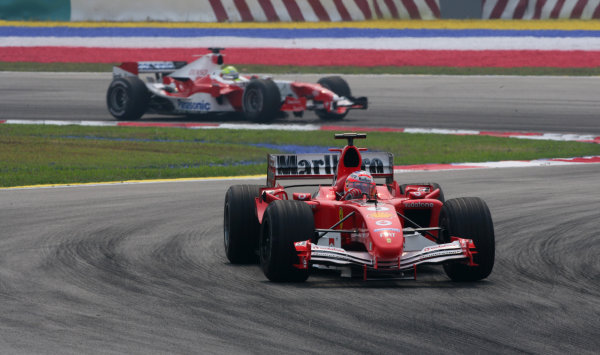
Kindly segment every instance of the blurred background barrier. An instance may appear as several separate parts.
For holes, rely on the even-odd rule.
[[[130,21],[185,22],[324,22],[357,21],[384,19],[397,19],[401,20],[418,19],[430,20],[435,19],[600,19],[600,0],[168,0],[138,0],[134,1],[112,0],[0,0],[0,20],[83,21]]]
[[[71,0],[0,0],[0,20],[29,20],[52,21],[69,21],[71,14]]]
[[[441,17],[440,0],[200,0],[141,0],[133,1],[111,0],[0,0],[0,20],[26,20],[87,21],[162,21],[185,22],[279,22],[358,21],[378,19],[437,19]],[[479,4],[481,0],[453,0],[455,1]]]
[[[600,0],[483,0],[482,15],[482,19],[600,19]]]
[[[172,0],[168,1],[158,0],[131,1],[111,0],[71,0],[72,21],[182,21],[205,22],[276,22],[305,21],[309,22],[326,21],[357,21],[377,19],[429,19],[440,18],[439,0],[433,0],[210,0],[206,1],[186,0]]]

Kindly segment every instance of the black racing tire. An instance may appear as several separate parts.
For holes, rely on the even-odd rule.
[[[278,87],[271,79],[252,79],[245,89],[242,98],[242,109],[246,119],[255,122],[269,122],[274,120],[280,112],[281,104],[281,95]]]
[[[257,257],[258,239],[260,231],[260,225],[255,210],[255,198],[259,196],[260,192],[260,186],[256,185],[233,185],[228,190],[225,197],[224,210],[224,243],[225,253],[229,261],[234,264],[257,263]]]
[[[300,263],[294,246],[294,242],[314,239],[314,217],[310,206],[301,201],[287,200],[278,200],[270,203],[265,212],[261,229],[259,248],[260,263],[265,276],[272,282],[305,282],[309,275],[309,269],[298,269],[292,265]]]
[[[475,245],[476,251],[473,256],[473,261],[478,266],[469,266],[461,262],[451,262],[444,264],[444,269],[447,275],[454,281],[476,281],[481,280],[489,276],[493,268],[495,256],[495,239],[493,223],[489,209],[487,205],[482,199],[475,197],[466,197],[462,198],[451,199],[445,202],[440,213],[441,239],[445,242],[450,242],[450,237],[454,236],[463,238],[472,239]]]
[[[440,189],[440,193],[437,199],[443,203],[444,201],[445,203],[445,199],[443,191],[441,187],[438,183],[432,182],[427,182],[423,183],[412,183],[404,184],[400,185],[400,193],[405,196],[406,191],[405,191],[407,186],[412,185],[430,185],[432,189],[432,191],[437,189],[439,188]]]
[[[318,84],[332,91],[339,96],[350,97],[352,93],[348,84],[342,77],[338,76],[330,76],[328,77],[324,77],[318,80]],[[318,117],[324,120],[341,120],[347,115],[348,111],[342,114],[332,113],[325,110],[314,110]]]
[[[114,79],[109,86],[106,99],[109,113],[118,120],[139,120],[149,107],[150,98],[150,94],[144,82],[137,77],[128,76]]]

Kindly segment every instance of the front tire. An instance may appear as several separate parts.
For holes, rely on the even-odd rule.
[[[242,107],[245,118],[254,122],[269,122],[274,120],[280,112],[281,102],[281,95],[278,87],[271,79],[252,79],[244,91],[242,99]]]
[[[495,238],[493,224],[490,212],[488,206],[482,199],[474,197],[461,198],[451,199],[445,202],[440,213],[440,227],[442,228],[441,235],[443,241],[449,244],[451,236],[472,239],[475,245],[476,251],[473,256],[473,261],[478,266],[469,266],[465,264],[456,262],[444,264],[444,269],[447,275],[454,281],[477,281],[486,278],[491,272],[493,268],[495,256]]]
[[[318,82],[318,84],[332,91],[337,95],[349,98],[351,96],[351,92],[350,88],[348,84],[342,77],[338,76],[332,76],[321,78]],[[340,114],[333,112],[328,112],[325,110],[314,110],[318,117],[325,120],[341,120],[347,115],[348,111],[342,114]]]
[[[272,202],[266,209],[262,225],[259,245],[260,263],[265,276],[272,282],[305,282],[309,275],[309,269],[298,269],[292,265],[300,263],[293,242],[312,240],[314,232],[314,217],[311,209],[305,202],[289,200],[278,200]]]
[[[107,107],[112,116],[119,120],[138,120],[147,111],[150,100],[150,94],[144,82],[137,77],[128,77],[115,78],[110,84],[107,93]]]
[[[229,188],[226,194],[224,206],[224,243],[225,253],[229,261],[234,264],[239,264],[256,262],[257,258],[256,252],[260,228],[255,211],[255,198],[259,196],[260,190],[260,186],[254,185],[234,185]]]

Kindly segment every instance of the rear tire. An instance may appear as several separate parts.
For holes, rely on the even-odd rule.
[[[448,200],[443,206],[440,215],[441,236],[443,241],[449,243],[451,236],[472,239],[476,248],[476,252],[473,256],[473,262],[479,266],[469,266],[465,264],[456,262],[444,264],[444,269],[447,275],[454,281],[477,281],[486,278],[491,272],[493,268],[495,256],[495,240],[493,224],[490,212],[488,207],[482,199],[474,197],[467,197]]]
[[[107,93],[107,107],[112,116],[119,120],[138,120],[147,111],[150,100],[150,94],[144,82],[137,77],[128,76],[116,78],[110,83]]]
[[[351,96],[351,91],[349,86],[343,78],[339,76],[332,76],[321,78],[317,83],[330,90],[339,96],[347,97],[347,98]],[[347,115],[348,111],[342,114],[338,114],[333,112],[328,112],[325,110],[315,110],[315,112],[319,118],[326,120],[341,120]]]
[[[309,269],[298,269],[292,265],[300,263],[293,242],[308,240],[312,240],[314,232],[314,217],[311,209],[305,202],[289,200],[278,200],[270,203],[265,212],[262,225],[259,245],[260,263],[265,276],[272,282],[305,282],[309,275]]]
[[[271,79],[252,79],[244,91],[242,99],[242,107],[245,118],[254,122],[269,122],[274,120],[280,112],[281,102],[281,95],[278,87]]]
[[[224,208],[224,246],[226,255],[230,262],[234,264],[249,263],[257,262],[257,257],[256,250],[258,246],[258,239],[260,230],[260,226],[255,211],[255,198],[259,196],[260,190],[260,186],[254,185],[234,185],[229,188],[226,194]]]

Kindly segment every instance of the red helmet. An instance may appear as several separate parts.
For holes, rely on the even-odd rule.
[[[365,171],[361,170],[354,172],[348,176],[345,182],[344,191],[348,198],[361,198],[365,193],[369,199],[374,198],[376,191],[376,184],[371,174]]]

